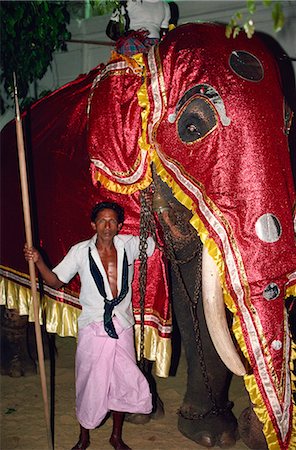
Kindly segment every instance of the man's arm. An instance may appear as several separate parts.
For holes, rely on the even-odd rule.
[[[56,289],[59,289],[64,283],[60,281],[56,274],[51,270],[49,268],[45,263],[40,253],[33,247],[29,248],[27,244],[25,244],[24,249],[24,254],[26,261],[33,260],[45,283],[49,286]]]

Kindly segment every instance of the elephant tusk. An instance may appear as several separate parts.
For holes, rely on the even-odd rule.
[[[208,329],[214,346],[221,359],[231,372],[239,376],[242,376],[246,374],[246,370],[235,348],[228,328],[222,290],[220,283],[216,264],[213,259],[209,254],[207,248],[203,245],[202,266],[202,285],[204,312]]]

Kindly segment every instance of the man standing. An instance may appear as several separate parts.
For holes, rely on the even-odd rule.
[[[117,203],[103,202],[94,207],[91,216],[91,225],[96,234],[89,240],[81,242],[73,246],[61,262],[52,270],[46,265],[39,252],[34,248],[24,247],[25,258],[33,260],[46,284],[57,289],[68,282],[78,273],[81,281],[80,302],[82,306],[82,312],[78,320],[78,342],[76,354],[76,413],[80,426],[79,440],[72,450],[86,449],[90,445],[89,430],[98,427],[108,412],[112,410],[113,428],[109,443],[117,450],[126,450],[130,448],[122,441],[122,431],[124,412],[149,414],[152,409],[151,396],[148,383],[136,364],[133,331],[134,320],[132,308],[132,294],[131,287],[134,261],[139,255],[139,238],[131,235],[117,235],[122,227],[124,219],[124,210]],[[148,238],[147,256],[151,256],[156,245],[152,238]]]

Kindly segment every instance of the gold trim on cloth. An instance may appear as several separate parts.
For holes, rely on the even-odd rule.
[[[136,55],[129,56],[119,53],[117,53],[114,49],[111,54],[110,60],[108,61],[107,65],[117,63],[121,61],[125,62],[127,67],[131,69],[133,72],[139,76],[142,76],[142,72],[143,66],[141,63],[143,59],[142,57],[142,53],[134,54]]]
[[[148,118],[150,111],[150,107],[147,90],[146,79],[146,68],[142,54],[138,54],[130,58],[121,55],[123,60],[133,67],[133,70],[138,69],[138,74],[142,75],[144,80],[137,93],[138,101],[141,111],[142,132],[138,142],[139,147],[141,151],[138,156],[134,167],[130,168],[129,172],[122,174],[118,172],[106,173],[106,167],[99,161],[92,159],[93,165],[92,172],[93,180],[98,181],[107,189],[113,192],[128,195],[135,193],[136,191],[143,190],[149,186],[152,182],[152,177],[150,165],[150,157],[149,153],[150,145],[147,141],[147,136]],[[143,171],[137,174],[135,168],[143,166]],[[110,60],[116,59],[118,56],[115,52]],[[104,175],[100,169],[104,169]],[[99,162],[103,166],[99,167]],[[114,179],[109,179],[109,176]],[[122,175],[121,179],[119,175]]]
[[[41,311],[45,313],[46,321],[46,330],[51,333],[55,333],[63,337],[67,336],[76,337],[77,335],[77,320],[81,311],[77,308],[68,304],[53,299],[46,295],[42,297],[39,319],[40,323],[43,323]],[[1,276],[0,279],[0,291],[1,305],[5,306],[9,309],[16,309],[20,315],[28,315],[29,322],[34,322],[33,302],[30,288],[18,284]],[[37,297],[40,304],[40,294],[37,292]]]
[[[139,182],[128,185],[124,185],[113,181],[96,169],[93,172],[93,179],[100,182],[106,189],[116,193],[118,193],[127,195],[131,195],[139,190],[143,190],[151,184],[152,179],[150,167],[148,164],[146,172],[144,176]]]
[[[286,289],[285,297],[288,298],[289,296],[293,296],[296,297],[296,284],[294,284],[290,286]]]
[[[140,54],[135,56],[138,63],[143,67],[143,82],[140,88],[137,93],[138,103],[141,108],[142,134],[138,141],[139,147],[143,150],[149,151],[151,145],[147,141],[148,123],[148,119],[150,112],[150,104],[147,89],[147,81],[146,68],[143,60],[143,56],[144,55]]]
[[[142,161],[142,155],[143,154],[139,153],[134,163],[126,172],[122,171],[116,171],[114,170],[112,171],[105,166],[100,160],[96,160],[95,158],[90,157],[91,160],[96,167],[103,168],[108,174],[108,170],[110,175],[115,177],[120,180],[122,178],[128,178],[133,176],[139,169],[140,165]]]
[[[51,333],[55,333],[62,337],[77,337],[78,329],[77,320],[81,311],[76,307],[62,301],[52,299],[47,295],[43,295],[41,303],[46,321],[46,330]],[[144,357],[151,361],[155,361],[155,374],[160,377],[168,377],[169,373],[171,358],[171,339],[159,336],[157,329],[149,325],[145,325],[144,336]],[[4,276],[0,276],[0,305],[17,310],[20,315],[27,315],[29,322],[34,322],[33,302],[30,288],[8,279]],[[29,280],[27,275],[9,269],[8,273],[19,278],[22,284],[28,284]],[[140,325],[135,325],[135,345],[137,350],[137,354],[140,355]],[[40,322],[42,325],[42,316],[40,307]],[[40,296],[37,292],[38,300],[40,302]]]
[[[193,201],[190,199],[166,170],[162,164],[158,154],[155,151],[152,157],[157,173],[166,184],[172,189],[173,193],[177,200],[193,213],[190,223],[198,232],[202,242],[206,246],[217,265],[225,303],[229,309],[233,312],[233,331],[237,341],[245,357],[250,365],[250,359],[244,338],[242,333],[242,329],[234,300],[230,294],[226,284],[225,273],[225,264],[220,251],[214,240],[209,238],[209,234],[207,229],[200,217],[196,213]],[[264,379],[264,390],[269,389],[273,394],[269,399],[271,409],[283,439],[284,441],[288,431],[287,427],[290,419],[295,422],[296,418],[295,410],[293,416],[289,410],[291,396],[289,368],[287,365],[283,367],[284,374],[282,379],[283,385],[280,391],[282,398],[282,405],[279,404],[277,397],[272,386],[271,380]],[[264,425],[263,430],[270,449],[276,450],[278,447],[278,440],[276,432],[260,391],[256,383],[255,375],[246,375],[244,379],[251,401],[254,405],[254,409],[259,419]],[[287,360],[289,360],[289,353],[290,346],[287,323],[285,323],[286,338],[284,344]],[[264,358],[260,353],[260,362],[269,363],[269,359]],[[261,368],[260,375],[264,376],[267,373]],[[291,437],[293,442],[295,438]]]
[[[163,338],[159,337],[157,330],[153,327],[145,326],[144,335],[144,357],[151,361],[155,361],[155,374],[160,377],[168,378],[171,361],[171,356],[172,350],[171,343],[171,339],[167,338]],[[140,360],[141,331],[141,325],[135,325],[135,336],[137,359]]]
[[[294,394],[292,397],[293,401],[294,411],[293,418],[294,416],[294,422],[295,422],[293,430],[295,430],[294,436],[295,440],[293,449],[294,448],[296,448],[296,394],[295,396],[296,390],[296,373],[294,367],[296,363],[296,344],[291,338],[291,350],[290,367],[291,379],[292,387],[292,391]]]

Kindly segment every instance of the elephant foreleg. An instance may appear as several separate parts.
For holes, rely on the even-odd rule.
[[[37,371],[35,362],[29,354],[27,344],[28,320],[26,316],[20,316],[16,310],[11,310],[1,307],[1,373],[13,377],[17,377],[25,375],[35,374]]]
[[[189,262],[180,266],[180,273],[189,296],[190,302],[184,298],[184,289],[180,285],[180,280],[173,269],[171,279],[173,306],[179,328],[188,366],[187,388],[182,405],[180,409],[178,425],[181,432],[187,437],[206,447],[217,445],[224,448],[234,445],[237,438],[237,421],[231,410],[231,404],[228,398],[228,391],[232,375],[221,361],[213,345],[206,326],[202,303],[201,290],[194,294],[195,289],[194,284],[200,268],[200,257],[195,257]],[[176,255],[179,260],[189,255],[192,248],[191,242]],[[198,298],[193,299],[194,295]]]

